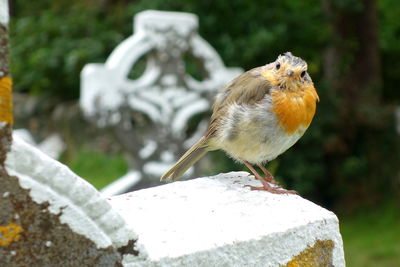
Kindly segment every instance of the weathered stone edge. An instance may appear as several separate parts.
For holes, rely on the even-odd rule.
[[[15,136],[10,151],[7,155],[5,163],[5,168],[9,174],[17,177],[21,186],[25,189],[30,190],[30,195],[33,200],[39,204],[49,202],[48,210],[54,214],[60,214],[60,221],[68,225],[73,231],[86,237],[91,240],[100,248],[104,248],[112,245],[117,248],[125,246],[131,241],[137,239],[136,235],[132,230],[128,228],[122,217],[115,211],[111,207],[99,192],[91,185],[72,172],[69,168],[47,156],[39,150],[33,147]]]

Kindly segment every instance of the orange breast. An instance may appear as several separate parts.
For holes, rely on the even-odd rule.
[[[285,132],[289,135],[293,134],[300,126],[308,127],[311,122],[316,110],[316,101],[319,99],[314,87],[312,85],[302,88],[302,90],[291,91],[283,90],[281,91],[275,90],[271,92],[273,103],[272,110],[276,115],[278,119],[280,125],[284,128]]]

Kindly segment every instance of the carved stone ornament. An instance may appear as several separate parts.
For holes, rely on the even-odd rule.
[[[130,152],[130,169],[142,178],[147,177],[156,181],[174,162],[204,131],[207,126],[207,122],[199,123],[197,129],[188,134],[187,125],[195,115],[202,114],[210,110],[212,98],[216,91],[242,72],[241,68],[226,68],[219,55],[198,33],[198,16],[188,13],[155,11],[149,10],[137,14],[134,18],[134,34],[117,46],[104,64],[87,64],[81,72],[81,92],[80,105],[86,116],[97,123],[99,127],[111,126],[115,127],[117,135],[125,148]],[[204,73],[202,80],[194,78],[187,70],[186,61],[189,56]],[[138,69],[143,62],[145,66],[142,74],[137,78],[131,78],[129,73]]]

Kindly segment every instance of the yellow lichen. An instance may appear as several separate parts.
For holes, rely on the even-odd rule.
[[[9,77],[4,77],[0,79],[0,122],[5,122],[9,124],[13,123],[12,102],[12,79]]]
[[[286,267],[319,267],[332,266],[332,253],[334,246],[334,242],[331,240],[317,240],[313,247],[309,247],[286,264]]]
[[[23,228],[15,223],[12,222],[7,225],[3,226],[0,226],[0,246],[7,246],[13,242],[17,241],[21,238],[20,234],[23,230]]]

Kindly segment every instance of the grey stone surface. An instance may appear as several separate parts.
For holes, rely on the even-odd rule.
[[[29,131],[30,130],[23,128],[19,128],[21,129],[17,129],[13,130],[13,134],[24,140],[26,142],[36,147],[42,151],[46,154],[55,159],[58,159],[62,153],[66,150],[66,146],[61,137],[57,134],[56,133],[49,136],[41,142],[39,144],[35,142],[35,141],[32,135]]]

